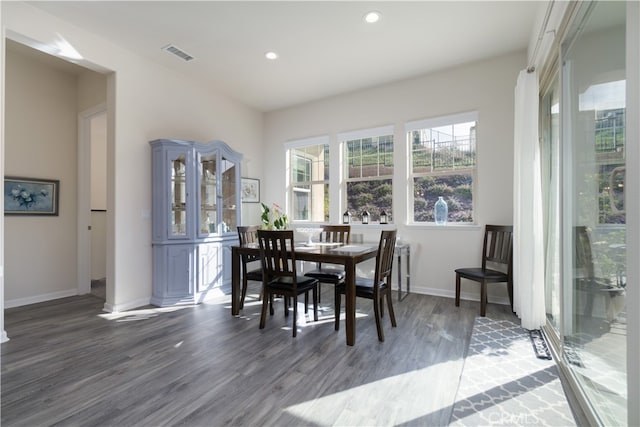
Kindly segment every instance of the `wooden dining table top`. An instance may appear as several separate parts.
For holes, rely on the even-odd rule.
[[[344,264],[346,260],[358,260],[357,262],[374,257],[377,252],[377,245],[372,243],[354,244],[332,243],[325,243],[319,242],[311,245],[303,244],[294,246],[296,260],[300,260]],[[232,250],[242,255],[248,254],[255,255],[259,255],[259,247],[257,243],[250,243],[245,245],[232,246]]]

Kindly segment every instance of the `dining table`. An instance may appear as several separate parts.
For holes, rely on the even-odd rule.
[[[347,346],[354,346],[356,339],[356,330],[355,326],[356,312],[356,296],[355,285],[357,264],[376,257],[378,248],[376,244],[358,244],[324,243],[320,242],[313,244],[301,244],[289,249],[295,251],[295,257],[297,261],[303,261],[327,263],[343,265],[345,270],[346,304],[345,303],[346,342]],[[242,255],[253,255],[259,257],[260,251],[256,242],[244,245],[231,246],[232,260],[232,271],[231,314],[235,316],[239,315],[241,294],[240,290],[241,276],[240,268]]]

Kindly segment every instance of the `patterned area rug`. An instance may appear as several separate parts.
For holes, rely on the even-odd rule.
[[[451,419],[450,425],[457,426],[503,425],[570,426],[576,425],[562,388],[554,361],[537,358],[530,338],[529,331],[512,322],[478,317],[475,321],[468,352],[464,365]]]

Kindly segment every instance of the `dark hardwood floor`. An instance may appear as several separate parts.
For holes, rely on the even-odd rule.
[[[1,345],[1,421],[3,426],[213,426],[230,425],[247,426],[404,425],[439,426],[448,424],[475,316],[479,314],[479,302],[462,301],[457,309],[452,299],[414,294],[399,302],[393,297],[398,326],[392,329],[387,315],[384,319],[385,343],[378,343],[371,301],[358,299],[357,340],[355,347],[345,345],[343,314],[340,332],[334,332],[332,287],[325,287],[319,322],[300,314],[298,338],[291,338],[291,318],[283,315],[282,301],[276,301],[276,315],[268,318],[265,330],[259,330],[260,303],[256,302],[257,283],[250,283],[252,293],[239,317],[230,316],[230,297],[222,295],[211,302],[195,306],[161,309],[149,307],[118,314],[102,313],[103,300],[90,294],[5,310],[5,328],[11,340]],[[488,304],[487,317],[517,321],[507,306]]]

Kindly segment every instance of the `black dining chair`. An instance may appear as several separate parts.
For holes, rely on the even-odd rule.
[[[258,230],[258,238],[263,275],[263,302],[259,329],[264,329],[266,321],[267,305],[270,309],[270,314],[274,315],[273,302],[274,295],[281,295],[285,297],[284,308],[286,317],[289,313],[289,306],[287,301],[290,297],[293,301],[293,337],[297,336],[297,317],[298,295],[303,294],[308,295],[308,291],[312,291],[314,314],[314,321],[318,321],[318,279],[297,275],[294,245],[294,232],[290,230]],[[309,312],[308,307],[305,303],[305,313]]]
[[[242,255],[241,259],[242,273],[242,290],[240,304],[240,309],[243,308],[247,292],[248,284],[248,280],[262,282],[262,270],[260,267],[249,270],[248,267],[251,263],[259,263],[260,260],[258,256],[252,255]],[[242,246],[247,244],[256,243],[257,245],[257,232],[260,226],[238,226],[237,231],[240,245]]]
[[[317,263],[317,264],[315,269],[305,273],[305,276],[318,279],[320,283],[326,283],[336,285],[345,281],[345,275],[344,267],[328,264]],[[350,244],[350,225],[327,225],[324,226],[319,238],[320,242],[329,243],[337,243]],[[319,293],[318,302],[321,302],[321,288],[319,284]]]
[[[455,305],[459,307],[460,301],[461,277],[479,283],[481,287],[480,298],[480,314],[483,318],[486,314],[487,296],[487,283],[499,283],[506,282],[511,306],[513,310],[513,272],[512,274],[513,264],[512,260],[513,252],[513,226],[490,225],[486,225],[483,243],[483,247],[481,267],[469,268],[460,268],[455,270],[456,276],[456,286]]]
[[[574,247],[573,272],[574,286],[576,291],[585,292],[587,297],[584,312],[584,316],[593,317],[594,300],[596,296],[600,296],[604,297],[605,309],[605,314],[608,321],[611,321],[615,317],[612,311],[611,300],[616,297],[623,294],[625,290],[621,283],[612,283],[611,279],[596,276],[595,262],[594,261],[591,233],[588,227],[584,226],[574,226],[573,231]]]
[[[384,336],[381,319],[384,315],[384,308],[383,299],[386,299],[390,319],[393,327],[397,326],[396,320],[393,308],[391,292],[393,260],[397,230],[383,230],[381,234],[376,257],[374,279],[360,277],[356,277],[355,284],[356,297],[364,298],[373,300],[374,313],[379,341],[384,342]],[[346,285],[344,281],[335,286],[335,331],[339,330],[341,297],[342,294],[346,294]]]

